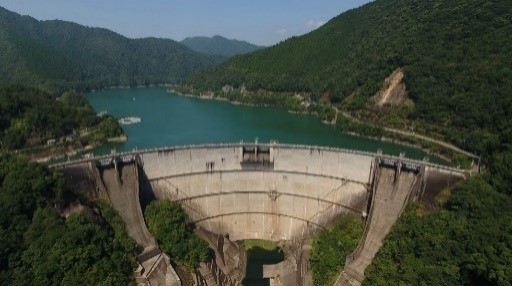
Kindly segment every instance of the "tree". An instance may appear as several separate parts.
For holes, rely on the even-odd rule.
[[[418,204],[409,207],[392,229],[380,250],[366,271],[365,285],[512,285],[512,279],[509,274],[512,268],[512,222],[509,218],[512,214],[512,198],[498,192],[481,177],[474,177],[469,179],[453,192],[451,198],[443,208],[428,212],[425,206]]]
[[[343,268],[346,258],[351,252],[355,250],[363,231],[361,221],[353,216],[347,216],[339,219],[333,229],[322,231],[313,241],[310,261],[313,274],[313,279],[314,285],[330,285]]]
[[[185,265],[190,268],[194,268],[198,266],[200,262],[207,261],[209,254],[209,249],[207,243],[203,241],[194,234],[192,226],[186,223],[186,214],[178,203],[166,200],[161,201],[154,201],[147,206],[144,213],[149,229],[155,236],[159,242],[162,250],[179,263]]]
[[[63,188],[62,177],[45,169],[42,165],[28,162],[18,156],[0,153],[0,285],[100,285],[107,282],[111,285],[127,285],[131,283],[131,276],[135,260],[133,254],[136,245],[127,235],[122,222],[118,215],[107,205],[100,205],[101,214],[91,210],[90,215],[83,213],[74,214],[64,221],[53,206],[66,204],[65,198],[72,201],[81,200]]]
[[[512,195],[512,150],[507,152],[502,152],[494,154],[491,158],[489,165],[490,177],[490,181],[493,186],[499,191],[508,195]]]

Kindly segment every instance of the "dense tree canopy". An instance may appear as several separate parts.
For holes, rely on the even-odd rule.
[[[512,196],[512,149],[511,151],[500,152],[493,154],[492,159],[492,163],[490,166],[489,180],[496,189],[498,191]]]
[[[313,281],[314,285],[329,285],[333,284],[344,265],[347,256],[354,251],[362,235],[363,229],[360,219],[351,216],[341,217],[332,229],[321,232],[317,238],[313,241],[311,255],[310,259],[313,276]]]
[[[115,212],[106,205],[100,205],[101,212],[94,214],[76,213],[64,220],[54,207],[65,204],[63,197],[71,198],[72,194],[63,188],[62,179],[58,174],[49,172],[42,166],[11,155],[0,154],[0,285],[127,285],[131,283],[131,275],[134,264],[133,254],[135,245],[133,241],[127,237],[122,222]]]
[[[209,255],[209,251],[208,244],[194,234],[192,225],[187,224],[186,219],[186,215],[179,203],[166,200],[152,202],[146,208],[144,214],[148,227],[152,234],[156,237],[160,244],[161,250],[170,255],[173,260],[190,268],[194,268],[198,266],[200,262],[205,262]]]
[[[409,207],[394,227],[371,265],[367,270],[365,285],[511,285],[512,259],[512,199],[495,191],[491,186],[480,177],[476,177],[469,180],[453,192],[451,199],[443,208],[429,212],[422,204]]]

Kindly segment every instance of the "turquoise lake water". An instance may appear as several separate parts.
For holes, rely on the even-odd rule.
[[[96,155],[109,153],[113,149],[119,152],[150,148],[194,144],[219,143],[254,142],[255,138],[265,143],[275,140],[281,143],[314,145],[344,148],[375,152],[381,149],[385,154],[398,155],[403,151],[408,158],[423,159],[427,154],[423,151],[406,146],[349,135],[340,132],[333,126],[323,124],[317,117],[310,115],[292,114],[283,109],[274,107],[257,107],[234,105],[226,102],[185,97],[170,93],[164,88],[149,88],[111,89],[87,94],[87,98],[97,112],[105,111],[116,118],[131,117],[141,117],[141,123],[123,126],[128,138],[127,142],[120,144],[108,144],[93,151]],[[435,162],[441,160],[434,158],[429,158]]]

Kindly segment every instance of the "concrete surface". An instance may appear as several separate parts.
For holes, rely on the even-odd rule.
[[[137,242],[141,248],[139,259],[146,263],[136,271],[147,274],[147,284],[169,285],[169,279],[153,274],[152,269],[170,272],[167,268],[166,259],[152,254],[154,250],[159,251],[153,238],[147,230],[140,207],[139,197],[152,197],[156,199],[168,199],[180,202],[192,222],[209,232],[224,236],[231,241],[246,239],[286,240],[301,239],[311,235],[322,229],[341,214],[351,213],[367,217],[364,234],[355,252],[347,258],[347,265],[336,285],[359,285],[364,278],[364,271],[375,255],[392,226],[398,218],[408,202],[419,198],[432,196],[442,188],[465,178],[466,172],[460,170],[425,162],[363,152],[331,148],[270,144],[251,145],[241,144],[222,144],[216,145],[174,147],[120,154],[65,163],[51,166],[56,169],[63,169],[76,176],[76,169],[89,168],[92,174],[96,166],[103,171],[101,177],[105,185],[90,193],[92,197],[99,197],[104,191],[126,224],[128,232]],[[222,281],[205,273],[218,273],[220,268],[213,265],[203,267],[203,280]],[[289,267],[283,266],[280,273],[292,273]],[[112,168],[116,162],[124,162],[119,169]],[[402,162],[408,171],[396,173],[402,166]],[[301,268],[308,267],[307,263],[300,262]],[[142,168],[139,179],[137,164]],[[298,272],[308,273],[306,268]],[[382,164],[387,167],[376,168]],[[139,183],[145,187],[139,189]]]

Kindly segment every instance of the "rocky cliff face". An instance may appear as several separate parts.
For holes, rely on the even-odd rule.
[[[384,83],[380,91],[374,96],[375,106],[378,107],[382,107],[386,105],[394,106],[398,106],[403,105],[405,101],[409,99],[408,94],[404,80],[405,76],[403,69],[400,68],[394,71],[389,77],[385,79]]]

